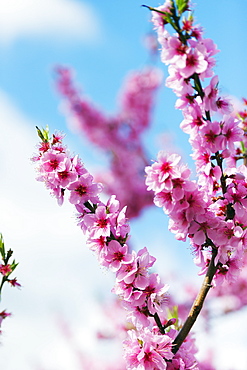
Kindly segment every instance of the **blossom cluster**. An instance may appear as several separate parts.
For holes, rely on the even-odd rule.
[[[98,181],[104,183],[104,191],[108,194],[116,194],[119,200],[122,205],[128,205],[128,218],[136,217],[144,207],[152,204],[152,198],[147,191],[143,180],[144,172],[144,168],[148,163],[148,159],[141,138],[143,132],[150,126],[152,109],[154,105],[154,95],[161,83],[162,77],[160,70],[153,68],[149,68],[142,70],[133,72],[128,75],[119,95],[119,111],[114,115],[107,115],[93,105],[74,85],[72,78],[72,73],[68,68],[57,67],[57,87],[60,93],[66,99],[66,112],[72,119],[69,118],[75,130],[94,144],[109,156],[110,163],[109,170],[103,171],[96,176]],[[125,189],[128,182],[128,191]]]
[[[140,323],[147,323],[146,311],[153,315],[156,311],[162,305],[168,286],[161,283],[158,275],[154,273],[149,274],[148,269],[153,265],[155,258],[150,255],[145,247],[137,253],[130,250],[127,243],[129,236],[129,225],[125,215],[126,207],[120,210],[118,201],[115,196],[111,196],[106,204],[102,203],[99,198],[99,194],[102,190],[101,184],[95,183],[93,177],[85,168],[78,156],[71,156],[66,148],[62,145],[62,137],[58,134],[54,134],[51,142],[46,141],[41,144],[39,150],[39,155],[33,159],[38,162],[38,180],[43,181],[57,199],[59,204],[63,204],[66,189],[68,193],[68,201],[75,206],[77,212],[78,224],[87,236],[87,244],[89,248],[95,252],[101,265],[111,270],[116,273],[116,283],[113,290],[120,296],[128,307],[129,311],[132,311],[136,321]]]
[[[189,141],[193,150],[192,157],[195,161],[198,179],[194,181],[189,180],[190,172],[186,166],[180,164],[180,156],[163,152],[159,152],[157,160],[153,165],[146,168],[148,190],[153,190],[155,195],[154,200],[156,205],[163,208],[170,218],[169,229],[176,234],[176,239],[185,240],[189,236],[195,256],[195,263],[201,267],[201,274],[206,272],[213,253],[216,257],[217,270],[214,280],[220,282],[225,278],[230,282],[235,281],[244,262],[244,254],[246,250],[247,204],[246,192],[247,184],[247,174],[245,165],[236,166],[232,159],[239,150],[238,144],[244,140],[244,133],[239,119],[232,114],[233,108],[228,98],[220,96],[218,87],[219,81],[213,70],[215,63],[214,55],[219,51],[212,40],[204,38],[202,28],[193,24],[193,14],[182,17],[183,13],[190,10],[188,1],[180,2],[181,9],[175,7],[174,1],[167,0],[164,4],[157,8],[153,8],[153,21],[161,48],[161,61],[168,66],[169,75],[166,81],[166,85],[173,90],[178,98],[175,106],[182,111],[183,119],[181,126],[182,130],[190,135]],[[176,30],[175,34],[170,34],[167,28],[168,23]],[[209,84],[205,82],[209,78]]]
[[[165,313],[168,285],[162,283],[158,274],[149,272],[156,259],[150,255],[146,247],[138,251],[130,250],[128,244],[130,228],[126,216],[126,207],[120,209],[118,201],[115,196],[111,196],[106,203],[101,202],[99,197],[102,187],[86,169],[78,156],[72,156],[62,141],[63,137],[60,133],[54,134],[50,140],[48,130],[37,130],[42,141],[39,146],[38,154],[33,157],[33,161],[37,164],[37,181],[42,181],[56,198],[59,204],[62,204],[66,193],[70,203],[74,205],[77,213],[78,224],[86,235],[88,247],[95,253],[101,265],[116,273],[116,281],[112,291],[120,297],[123,306],[128,312],[127,316],[133,328],[127,332],[129,336],[124,343],[126,364],[128,369],[175,369],[178,361],[185,366],[188,361],[192,361],[185,348],[189,344],[183,344],[176,354],[173,367],[173,341],[178,330],[170,327],[176,322],[176,318],[168,320],[165,317]],[[196,361],[193,354],[193,361],[196,370]],[[195,347],[192,340],[191,345]],[[162,323],[159,315],[162,317]]]
[[[215,297],[218,303],[218,307],[220,307],[220,313],[227,313],[235,311],[240,309],[247,305],[246,295],[247,289],[247,253],[244,253],[242,263],[242,268],[235,282],[231,284],[224,283],[213,290],[213,303]],[[227,159],[228,165],[230,167],[235,167],[238,160],[242,159],[246,167],[246,151],[247,143],[246,139],[247,125],[247,111],[246,109],[247,101],[244,97],[242,100],[242,104],[238,103],[233,112],[235,117],[241,120],[240,126],[243,130],[244,134],[244,138],[240,145],[236,147],[236,154]],[[244,239],[242,243],[247,243]],[[242,201],[245,202],[245,197]]]
[[[177,96],[176,107],[183,113],[182,130],[190,135],[189,141],[193,150],[192,156],[196,163],[197,180],[191,180],[191,171],[182,163],[179,155],[160,151],[157,160],[145,169],[147,190],[154,192],[154,203],[162,208],[169,217],[169,228],[180,241],[189,238],[195,257],[194,261],[201,268],[200,273],[207,276],[200,293],[200,309],[212,282],[218,287],[223,282],[236,282],[241,269],[246,266],[247,224],[247,204],[246,133],[245,114],[235,116],[229,99],[220,95],[218,76],[214,76],[215,55],[218,51],[212,40],[204,38],[202,28],[193,24],[193,15],[183,16],[189,10],[189,0],[168,0],[159,8],[150,8],[153,12],[153,21],[161,48],[161,59],[168,67],[169,75],[165,84],[172,89]],[[155,261],[145,247],[137,252],[129,248],[130,229],[126,215],[128,200],[120,195],[122,205],[113,194],[104,204],[99,198],[103,188],[86,169],[78,156],[71,155],[63,143],[63,136],[58,132],[50,138],[48,130],[37,130],[41,140],[38,153],[33,159],[37,164],[38,180],[44,182],[61,206],[66,195],[69,202],[75,206],[78,224],[86,235],[88,247],[96,254],[100,264],[114,273],[116,277],[113,292],[120,298],[122,306],[126,309],[131,328],[124,342],[124,356],[128,369],[145,370],[203,369],[195,359],[196,348],[193,337],[188,334],[197,316],[191,310],[181,330],[178,323],[178,315],[168,315],[169,306],[167,299],[168,285],[163,284],[158,274],[150,271]],[[69,102],[69,108],[90,140],[112,153],[111,169],[115,179],[112,189],[108,184],[111,194],[118,193],[128,183],[130,192],[137,200],[136,193],[143,193],[138,186],[144,187],[144,181],[139,179],[130,184],[136,173],[140,174],[146,159],[140,143],[140,135],[148,125],[152,97],[158,81],[150,85],[150,73],[132,76],[122,100],[122,113],[113,118],[108,118],[82,98],[72,84],[70,73],[67,69],[59,69],[59,89]],[[167,25],[172,26],[176,33],[170,34]],[[236,166],[239,159],[244,159],[244,164]],[[244,298],[238,305],[244,304]]]
[[[241,168],[242,174],[245,170],[246,176],[234,174],[227,182],[227,191],[223,197],[213,201],[205,200],[204,191],[196,182],[189,179],[190,173],[189,169],[184,165],[180,163],[181,157],[175,153],[170,155],[161,151],[158,155],[158,160],[153,165],[146,168],[147,176],[146,182],[149,190],[153,190],[155,194],[154,201],[157,206],[163,207],[164,211],[169,217],[169,229],[175,234],[177,239],[185,241],[188,236],[196,254],[195,261],[201,268],[201,273],[205,273],[211,258],[212,250],[217,249],[218,270],[215,277],[220,281],[224,277],[230,281],[235,281],[243,262],[246,248],[246,210],[247,203],[246,195],[246,179],[247,177],[246,168]],[[234,214],[233,218],[226,219],[226,214],[229,208]]]

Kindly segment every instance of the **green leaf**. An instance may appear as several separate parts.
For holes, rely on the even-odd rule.
[[[2,234],[0,232],[0,251],[3,261],[5,258],[5,250],[3,238]]]
[[[180,15],[187,10],[188,10],[188,0],[176,0],[176,3],[178,11]]]
[[[168,309],[167,318],[168,320],[174,318],[178,319],[178,306],[174,306],[170,309]]]
[[[246,149],[243,141],[241,141],[240,144],[242,152],[245,153],[246,151]]]
[[[10,272],[13,272],[18,265],[20,263],[16,263],[15,260],[14,260],[10,266],[11,266],[11,270],[13,270]]]
[[[175,322],[174,326],[178,331],[180,328],[179,323],[178,310],[178,306],[174,306],[170,309],[168,309],[167,314],[167,319],[169,320],[173,318],[177,319],[176,320],[176,324]]]
[[[46,128],[47,129],[39,129],[36,125],[36,128],[38,135],[43,142],[49,142],[49,129],[47,125]]]
[[[166,21],[164,22],[171,24],[174,28],[174,24],[172,16],[168,13],[165,13],[164,17],[163,15],[163,19]]]

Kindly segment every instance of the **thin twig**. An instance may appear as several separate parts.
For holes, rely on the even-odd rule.
[[[212,253],[212,257],[209,264],[208,269],[201,288],[192,306],[188,316],[183,326],[175,339],[173,343],[173,351],[174,355],[178,351],[183,342],[189,333],[197,318],[203,306],[204,301],[211,287],[212,280],[217,270],[217,263],[215,266],[215,260],[217,253],[217,249],[213,246]]]

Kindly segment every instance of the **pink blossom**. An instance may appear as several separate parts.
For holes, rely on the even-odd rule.
[[[188,231],[195,244],[202,245],[206,242],[206,238],[212,238],[214,241],[214,232],[217,232],[220,223],[214,215],[209,213],[198,215],[196,215],[195,220],[191,223]]]
[[[183,112],[184,116],[184,120],[181,122],[180,127],[185,133],[191,134],[192,130],[196,130],[196,135],[198,131],[198,130],[202,128],[206,123],[206,122],[203,118],[203,117],[200,105],[196,102],[195,102],[191,105],[185,109],[184,110]]]
[[[136,259],[137,265],[137,270],[135,274],[135,277],[134,286],[139,289],[143,289],[146,288],[146,287],[149,282],[149,278],[148,269],[153,266],[154,263],[156,259],[152,256],[149,253],[146,247],[138,251]]]
[[[77,225],[81,227],[82,231],[85,233],[87,229],[87,227],[84,222],[84,216],[89,213],[90,213],[88,208],[83,204],[75,204],[75,207],[78,212],[76,215],[76,218],[78,222]]]
[[[109,266],[109,263],[105,261],[105,259],[107,252],[107,243],[106,245],[107,240],[106,237],[101,235],[97,238],[90,238],[90,236],[87,240],[87,244],[89,248],[90,249],[94,252],[95,252],[99,261],[99,263],[103,265],[103,266]]]
[[[121,245],[118,241],[114,240],[111,240],[108,245],[107,248],[107,253],[105,257],[106,262],[108,262],[110,270],[115,271],[115,272],[119,270],[122,264],[127,264],[133,261],[133,255],[128,253],[128,247],[125,243],[125,245]]]
[[[57,171],[56,176],[58,180],[60,187],[61,185],[64,189],[69,183],[77,181],[76,180],[78,175],[76,171],[72,166],[71,160],[67,158],[65,161],[65,169],[64,167],[63,171]]]
[[[149,275],[149,279],[148,284],[145,288],[144,291],[145,296],[146,294],[147,301],[147,305],[149,312],[153,314],[158,311],[162,311],[162,306],[165,301],[165,295],[169,287],[161,282],[160,278],[158,274],[152,273],[154,274]]]
[[[233,109],[233,107],[231,103],[229,98],[225,97],[219,97],[216,101],[216,105],[219,112],[224,115],[232,113]]]
[[[167,364],[165,359],[170,359],[174,356],[171,351],[172,347],[172,341],[170,337],[166,335],[158,335],[152,333],[146,328],[143,332],[138,335],[133,331],[129,331],[129,338],[124,343],[124,356],[126,360],[128,369],[149,370],[163,370],[167,368]]]
[[[106,204],[106,207],[109,213],[113,214],[118,212],[119,208],[119,204],[120,204],[118,200],[116,199],[116,195],[111,195]]]
[[[64,171],[66,167],[65,163],[66,157],[67,156],[63,153],[58,153],[54,151],[49,151],[45,153],[44,152],[43,161],[43,168],[45,172],[62,171]]]
[[[147,310],[145,306],[143,307],[135,306],[134,307],[133,302],[125,301],[122,302],[122,306],[126,311],[127,309],[127,320],[131,320],[129,321],[137,328],[142,329],[140,328],[150,327],[151,324],[152,326],[152,321],[150,317],[148,315]]]
[[[178,69],[183,68],[186,66],[186,51],[188,47],[181,42],[177,37],[169,37],[167,41],[165,49],[163,46],[161,54],[161,60],[166,64],[175,64]]]
[[[233,247],[237,247],[239,242],[239,236],[240,238],[239,231],[239,227],[235,228],[235,225],[233,220],[228,220],[226,221],[220,221],[220,227],[217,228],[219,229],[211,230],[210,231],[210,236],[216,245],[222,247],[231,245]],[[220,254],[218,254],[219,258]],[[223,262],[222,259],[221,262]]]
[[[185,241],[188,234],[188,229],[190,225],[190,224],[187,219],[186,215],[186,211],[185,210],[176,214],[176,218],[170,218],[169,221],[169,225],[168,227],[171,232],[175,234],[176,239],[179,240]]]
[[[116,274],[116,281],[119,282],[123,280],[126,284],[132,284],[135,278],[137,270],[137,262],[136,255],[135,251],[132,251],[132,256],[131,260],[127,263],[122,264],[118,270]]]
[[[205,214],[206,210],[206,205],[204,199],[203,201],[202,193],[198,190],[196,186],[195,187],[192,192],[190,191],[186,192],[184,198],[178,202],[176,204],[172,212],[171,218],[172,217],[176,218],[176,214],[182,212],[180,211],[185,212],[185,215],[188,222],[191,222],[197,216],[203,214]]]
[[[208,148],[212,153],[216,153],[218,151],[223,149],[223,146],[222,141],[220,137],[221,131],[221,127],[220,122],[215,121],[213,122],[207,121],[205,125],[201,128],[200,134],[202,138],[203,142],[202,146],[204,146]]]
[[[11,273],[12,271],[11,266],[9,264],[5,265],[0,264],[0,273],[4,276],[8,276],[10,272]]]
[[[98,206],[94,214],[88,214],[84,216],[84,222],[87,227],[90,231],[90,237],[95,239],[100,237],[101,236],[110,236],[111,224],[111,219],[110,217],[111,215],[107,213],[105,206]]]
[[[49,142],[41,142],[40,144],[39,142],[38,148],[40,152],[44,153],[50,149],[51,145]],[[33,156],[32,160],[36,161],[40,159],[42,154],[38,155],[40,156],[34,157]]]
[[[118,296],[123,302],[124,305],[124,301],[128,301],[131,302],[131,306],[133,306],[133,287],[132,283],[127,284],[122,280],[116,282],[112,290],[112,292]],[[142,293],[138,291],[136,293],[135,291],[135,296],[138,295],[140,296]]]
[[[181,346],[178,351],[174,356],[171,361],[170,360],[167,364],[167,370],[200,370],[201,368],[199,364],[198,366],[197,360],[195,357],[196,352],[197,354],[197,349],[195,345],[195,339],[189,334],[186,339]],[[177,332],[173,329],[171,329],[168,334],[171,338],[175,338],[177,334]]]
[[[214,43],[212,39],[208,39],[202,38],[199,43],[197,43],[196,47],[202,52],[205,57],[205,59],[207,62],[207,69],[200,75],[201,79],[212,77],[214,73],[213,70],[214,65],[215,67],[216,61],[214,55],[218,53],[219,51],[217,48],[216,44]]]
[[[165,213],[169,214],[170,213],[171,213],[174,207],[173,197],[172,196],[172,192],[163,191],[158,193],[157,193],[154,198],[154,204],[159,207],[163,207]]]
[[[236,282],[241,270],[243,267],[243,253],[239,251],[237,252],[235,249],[234,254],[230,247],[226,254],[228,255],[228,259],[226,259],[225,263],[223,263],[217,271],[215,278],[216,281],[217,279],[218,284],[222,283],[223,280],[226,279],[228,283],[234,283]]]
[[[203,171],[207,176],[209,175],[212,168],[211,159],[211,154],[212,154],[210,150],[206,148],[200,148],[200,150],[195,150],[193,154],[192,153],[192,157],[196,162],[197,172]]]
[[[206,111],[217,111],[217,107],[216,100],[218,92],[218,76],[215,75],[210,81],[210,84],[204,90],[204,96],[203,100],[204,108]]]
[[[77,172],[78,176],[83,176],[81,175],[87,174],[88,171],[85,168],[81,160],[78,155],[76,155],[72,158],[71,163],[72,161],[72,168]]]
[[[247,206],[246,192],[246,188],[245,184],[240,184],[242,183],[236,184],[232,183],[227,187],[227,191],[225,195],[226,200],[227,199],[229,203],[233,204],[233,207],[236,213],[236,216],[240,219],[246,214]]]
[[[168,154],[164,151],[160,151],[157,157],[158,161],[151,166],[145,167],[145,171],[147,174],[146,182],[147,190],[153,190],[156,192],[162,191],[165,188],[170,191],[172,187],[171,176],[176,176],[176,166],[179,162],[181,158],[178,154]]]
[[[195,73],[199,74],[205,72],[208,66],[208,62],[205,59],[204,55],[196,49],[190,49],[186,57],[186,62],[185,67],[181,68],[180,71],[181,75],[185,78],[187,78],[191,76]]]
[[[169,75],[166,80],[166,86],[172,89],[177,96],[182,97],[185,101],[184,97],[191,96],[192,96],[194,92],[193,88],[189,82],[181,75],[179,70],[173,65],[169,65],[168,69]],[[176,108],[178,109],[182,109],[182,107],[180,103],[178,103],[180,102],[176,103]],[[186,106],[189,102],[189,100],[187,99]]]
[[[13,279],[8,279],[8,281],[11,286],[20,288],[21,286],[21,284],[17,282],[17,279],[15,278]]]
[[[127,207],[125,207],[119,212],[118,213],[116,219],[115,236],[125,238],[128,233],[129,233],[130,229],[130,227],[127,219],[125,214],[126,212]]]
[[[0,327],[1,325],[3,320],[7,317],[11,316],[11,313],[6,312],[6,310],[2,310],[4,311],[0,312]]]
[[[239,126],[239,121],[230,116],[226,116],[228,117],[224,117],[224,120],[221,125],[222,125],[222,146],[223,148],[228,147],[231,153],[235,153],[235,150],[234,143],[239,142],[243,140],[243,131]]]
[[[54,186],[54,181],[48,181],[52,179],[50,179],[46,181],[46,186],[51,189],[51,194],[55,196],[57,200],[59,206],[61,206],[63,204],[64,198],[64,189],[59,186]]]
[[[196,244],[192,242],[191,245],[195,253],[194,262],[197,266],[201,268],[201,269],[198,274],[199,275],[201,275],[206,274],[210,261],[212,257],[212,250],[210,249],[202,249],[200,245],[196,245]]]
[[[76,181],[72,183],[68,186],[68,190],[70,190],[70,194],[69,199],[70,203],[75,204],[79,204],[84,203],[90,200],[91,202],[96,203],[97,203],[98,199],[98,195],[102,188],[99,184],[95,183],[93,183],[93,178],[89,173],[85,173]]]
[[[163,28],[164,24],[165,24],[164,19],[161,12],[166,13],[170,13],[170,10],[172,6],[172,4],[171,0],[166,0],[164,4],[156,8],[159,12],[155,11],[152,12],[152,22],[153,22],[155,27],[159,29],[160,28],[164,29]]]

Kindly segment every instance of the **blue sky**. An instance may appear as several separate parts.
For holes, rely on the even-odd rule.
[[[22,290],[7,289],[3,291],[2,307],[11,310],[14,315],[4,323],[3,345],[0,349],[1,363],[5,370],[27,370],[31,369],[78,370],[77,365],[61,336],[55,321],[58,315],[65,317],[69,322],[81,347],[90,352],[95,346],[91,328],[96,327],[100,313],[97,301],[111,290],[113,282],[111,275],[102,272],[91,253],[84,248],[82,235],[75,225],[72,208],[66,204],[60,209],[42,185],[36,182],[34,170],[29,161],[37,141],[34,127],[49,125],[51,130],[58,129],[67,132],[67,141],[72,150],[80,153],[86,165],[92,168],[100,163],[100,154],[67,130],[66,121],[60,110],[60,99],[54,89],[53,69],[56,64],[70,65],[76,72],[77,81],[89,97],[107,112],[116,112],[116,95],[127,72],[144,66],[149,58],[142,40],[151,29],[149,10],[140,7],[146,1],[132,0],[119,1],[101,0],[82,1],[70,0],[9,0],[0,0],[0,125],[1,129],[0,164],[1,177],[0,192],[0,230],[4,235],[6,246],[13,249],[20,264],[16,272],[23,286]],[[246,51],[247,39],[246,25],[247,3],[243,0],[232,1],[228,0],[198,0],[195,6],[195,17],[205,29],[207,37],[213,38],[221,51],[216,57],[217,61],[216,72],[219,76],[221,92],[240,98],[247,95]],[[167,221],[160,210],[153,209],[144,213],[142,220],[133,223],[132,235],[137,247],[147,246],[158,259],[157,268],[163,272],[167,261],[178,269],[184,278],[195,271],[187,246],[173,242],[175,238],[167,232]],[[174,110],[175,96],[167,89],[163,87],[159,94],[157,107],[154,116],[154,125],[145,138],[154,159],[159,148],[157,135],[162,132],[172,132],[175,145],[184,156],[185,160],[189,160],[190,149],[185,134],[181,133],[178,127],[181,120],[181,113]],[[237,355],[240,359],[238,364],[234,363],[234,370],[245,370],[247,359]],[[154,0],[145,3],[151,6],[161,5]],[[167,76],[166,67],[158,63]],[[230,347],[232,342],[228,340],[224,348]]]

